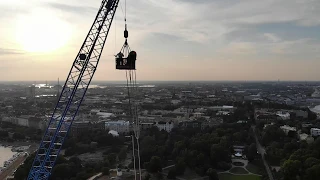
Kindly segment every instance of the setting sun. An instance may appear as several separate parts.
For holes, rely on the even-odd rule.
[[[17,23],[16,34],[16,39],[18,43],[22,46],[23,50],[30,52],[50,52],[58,49],[62,47],[67,43],[69,38],[70,38],[71,30],[68,24],[58,18],[53,14],[49,14],[46,12],[36,11],[32,14],[27,16],[22,16],[18,19]]]

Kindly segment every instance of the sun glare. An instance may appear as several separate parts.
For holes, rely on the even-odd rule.
[[[54,14],[49,14],[45,12],[38,11],[28,16],[24,16],[19,18],[17,22],[16,33],[16,38],[17,42],[21,45],[24,50],[30,52],[51,52],[57,50],[65,45],[68,41],[70,37],[71,30],[67,23],[54,16]]]

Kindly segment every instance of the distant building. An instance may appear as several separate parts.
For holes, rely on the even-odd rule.
[[[310,112],[311,111],[317,114],[317,117],[320,118],[320,105],[316,106],[314,108],[310,108]]]
[[[43,118],[37,117],[29,117],[28,122],[29,120],[29,127],[36,128],[34,129],[39,129],[43,130],[47,127],[45,122]]]
[[[306,111],[299,110],[295,110],[294,112],[296,116],[297,117],[306,119],[307,117],[308,119],[308,112]]]
[[[308,123],[302,123],[302,127],[305,128],[311,128],[313,125],[314,124]]]
[[[129,121],[120,120],[118,121],[111,121],[105,122],[105,129],[117,131],[120,135],[122,133],[126,134],[130,132],[130,125]]]
[[[273,121],[272,123],[268,124],[264,124],[264,125],[263,129],[267,128],[269,126],[274,125]]]
[[[225,105],[223,106],[217,106],[209,107],[208,109],[212,110],[213,111],[222,111],[233,112],[236,108],[233,106],[229,106]]]
[[[143,130],[149,129],[155,125],[155,123],[142,122],[144,123],[140,123],[140,127],[142,131]]]
[[[28,92],[26,92],[27,96],[28,97],[32,99],[35,98],[36,93],[36,89],[35,85],[31,85],[33,86],[28,87],[26,91]]]
[[[27,127],[38,129],[45,130],[48,124],[48,121],[46,121],[46,117],[38,117],[26,115],[22,115],[24,116],[16,117],[3,117],[2,120],[4,122],[6,122],[17,125]]]
[[[196,113],[193,113],[193,115],[195,118],[199,118],[203,116],[203,113],[198,112],[194,112]]]
[[[289,132],[292,131],[296,132],[296,128],[294,127],[289,126],[287,125],[283,125],[285,126],[280,126],[280,130],[281,128],[285,133],[287,136]]]
[[[16,124],[20,126],[29,127],[29,123],[28,118],[21,117],[17,117],[16,120]]]
[[[300,134],[299,137],[299,138],[301,141],[304,140],[309,144],[313,142],[314,142],[314,138],[311,136],[307,134],[303,133],[304,134]]]
[[[320,97],[320,91],[318,86],[315,90],[315,91],[312,95],[312,97]]]
[[[91,127],[91,123],[88,121],[74,121],[71,127],[71,133],[72,135],[77,136],[77,135],[89,130]]]
[[[255,109],[254,116],[254,117],[257,122],[260,121],[271,122],[277,120],[278,120],[279,115],[278,117],[275,112],[270,111],[267,109]]]
[[[320,136],[320,129],[318,128],[311,128],[310,131],[311,136]]]
[[[177,105],[177,104],[181,103],[181,100],[171,100],[171,102],[173,105]]]
[[[246,146],[233,146],[234,154],[232,155],[236,158],[242,158],[245,147]]]
[[[200,121],[183,121],[185,122],[180,122],[179,125],[183,128],[200,128],[202,124],[202,122]]]
[[[236,124],[247,124],[249,122],[244,120],[240,120],[236,122],[238,123]]]
[[[114,136],[115,137],[119,136],[119,133],[117,131],[111,130],[110,129],[109,134],[110,134]]]
[[[280,117],[280,120],[289,120],[290,118],[290,113],[288,112],[283,111],[279,111],[275,114],[279,117],[278,120]]]
[[[221,118],[216,118],[207,120],[201,122],[201,129],[204,129],[208,127],[211,127],[219,125],[223,123],[223,119]]]
[[[168,122],[158,121],[160,122],[156,122],[155,126],[159,128],[157,129],[161,130],[159,131],[164,130],[168,132],[171,132],[172,128],[173,130],[174,124],[173,122]]]

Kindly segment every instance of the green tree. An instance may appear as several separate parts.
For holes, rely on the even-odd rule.
[[[122,148],[118,155],[119,159],[121,160],[125,160],[127,156],[127,149],[126,148]]]
[[[0,137],[3,138],[8,137],[8,132],[6,131],[1,130],[0,133]]]
[[[110,173],[110,169],[107,167],[103,167],[102,170],[103,175],[109,175]]]
[[[153,156],[150,161],[147,165],[146,169],[148,170],[146,171],[153,173],[160,172],[162,170],[162,166],[160,157],[156,156]]]
[[[306,171],[306,174],[304,179],[307,180],[312,180],[319,179],[320,175],[320,164],[316,165],[315,165],[310,168],[309,167]]]
[[[250,162],[254,160],[257,155],[257,150],[256,145],[257,144],[253,143],[248,147],[248,152],[247,157]]]
[[[13,135],[13,139],[21,139],[19,140],[24,139],[25,139],[25,135],[24,135],[20,133],[14,133]]]
[[[71,170],[70,166],[67,164],[57,164],[59,165],[55,165],[54,169],[53,167],[52,175],[50,177],[51,179],[55,179],[59,178],[64,179],[70,179],[72,177]]]
[[[185,171],[186,167],[186,164],[183,159],[179,159],[175,166],[176,175],[183,175]]]
[[[211,168],[210,167],[207,171],[207,175],[208,175],[210,180],[219,180],[219,178],[216,170],[215,170]]]
[[[284,179],[287,180],[293,180],[297,179],[297,175],[299,174],[299,170],[301,165],[301,162],[297,160],[292,160],[288,159],[290,160],[285,161],[281,168],[284,175]]]
[[[24,167],[22,167],[18,169],[14,175],[14,178],[17,180],[24,180],[28,175],[28,170]]]
[[[215,162],[225,161],[229,162],[231,160],[230,153],[228,150],[226,152],[226,148],[222,146],[219,144],[213,144],[211,147],[211,151],[210,156],[212,161]]]
[[[79,172],[76,176],[76,179],[79,180],[86,180],[91,177],[91,175],[87,173],[82,171],[83,172]]]
[[[168,179],[176,179],[176,172],[175,168],[171,169],[170,169],[167,176]]]
[[[144,180],[149,180],[151,177],[149,173],[148,172],[144,178]]]
[[[110,165],[114,165],[116,163],[117,159],[117,155],[113,153],[112,153],[108,155],[107,154],[107,158],[110,164]]]
[[[316,158],[312,157],[309,157],[309,159],[308,157],[304,163],[304,167],[307,169],[310,168],[315,165],[320,164],[320,160]]]

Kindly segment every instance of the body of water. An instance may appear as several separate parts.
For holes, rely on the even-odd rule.
[[[89,85],[89,88],[100,88],[115,87],[127,87],[125,83],[124,85],[116,85],[110,86],[96,85]],[[141,85],[137,84],[137,87],[140,88],[152,88],[157,86],[154,85]]]
[[[16,154],[16,152],[12,152],[11,149],[13,147],[8,147],[0,146],[0,167],[3,167],[4,166],[4,162],[8,160],[13,157],[14,154]]]

